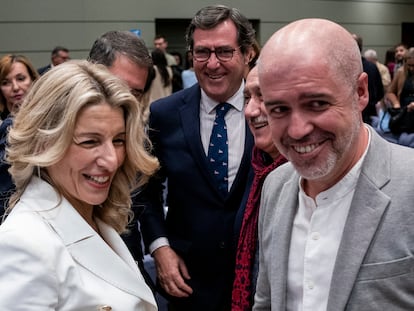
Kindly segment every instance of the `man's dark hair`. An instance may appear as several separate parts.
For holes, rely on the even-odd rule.
[[[88,60],[95,63],[99,63],[109,67],[113,64],[118,54],[125,55],[129,59],[140,66],[149,68],[152,67],[152,62],[150,54],[143,40],[131,32],[125,31],[109,31],[97,38],[90,50]]]
[[[165,35],[161,34],[156,34],[154,38],[154,40],[158,39],[162,39],[166,40],[166,39]]]
[[[69,53],[69,50],[66,48],[62,46],[56,46],[52,51],[51,53],[52,57],[58,55],[59,52],[62,51],[68,53]]]
[[[394,46],[394,49],[396,49],[396,48],[401,46],[405,48],[406,49],[408,49],[408,45],[402,42],[399,43]]]
[[[250,22],[238,9],[229,7],[222,5],[212,5],[201,9],[196,13],[187,29],[186,34],[187,49],[192,51],[194,42],[193,37],[194,32],[197,28],[205,30],[211,29],[228,19],[232,20],[237,29],[238,36],[237,40],[240,47],[241,52],[244,53],[255,43],[255,31]]]

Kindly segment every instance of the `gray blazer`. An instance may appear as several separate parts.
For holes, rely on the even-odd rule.
[[[336,259],[328,300],[327,310],[337,311],[342,310],[414,310],[414,188],[411,183],[414,178],[414,149],[404,147],[386,142],[370,127],[371,143],[360,174]],[[286,290],[288,261],[292,224],[298,204],[298,188],[299,176],[291,164],[287,163],[270,174],[265,182],[262,194],[262,205],[259,218],[259,232],[260,266],[254,306],[253,310],[286,310]]]

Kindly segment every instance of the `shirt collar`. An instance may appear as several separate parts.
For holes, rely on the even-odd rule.
[[[238,90],[235,94],[225,101],[228,103],[232,105],[236,110],[241,111],[243,110],[244,102],[244,96],[243,92],[244,88],[244,80],[242,80],[241,84]],[[208,114],[215,113],[215,109],[218,104],[220,104],[220,103],[212,99],[205,93],[203,89],[201,89],[201,104],[204,108],[204,109]]]

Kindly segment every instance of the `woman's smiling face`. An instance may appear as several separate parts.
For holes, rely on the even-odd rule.
[[[125,146],[126,137],[124,113],[121,108],[114,108],[105,103],[97,104],[85,107],[78,116],[75,128],[73,140],[64,157],[57,163],[47,168],[48,174],[55,184],[75,207],[87,205],[98,205],[102,203],[107,199],[112,180],[118,169],[122,164],[125,158],[126,151]]]

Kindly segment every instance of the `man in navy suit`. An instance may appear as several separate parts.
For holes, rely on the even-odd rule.
[[[246,125],[243,113],[243,95],[244,83],[243,74],[252,56],[252,47],[255,37],[254,31],[250,23],[238,10],[219,5],[205,7],[197,12],[190,24],[186,36],[188,48],[193,54],[194,68],[198,81],[196,85],[155,102],[150,106],[149,131],[155,154],[162,165],[159,172],[150,182],[140,197],[146,208],[140,220],[145,243],[155,260],[158,281],[169,300],[169,310],[230,310],[231,295],[235,257],[234,221],[247,182],[253,139]],[[224,195],[220,190],[207,158],[210,137],[216,112],[214,108],[224,101],[232,106],[225,116],[228,139],[228,185]],[[166,181],[167,191],[166,202],[168,212],[164,220],[163,185]]]

